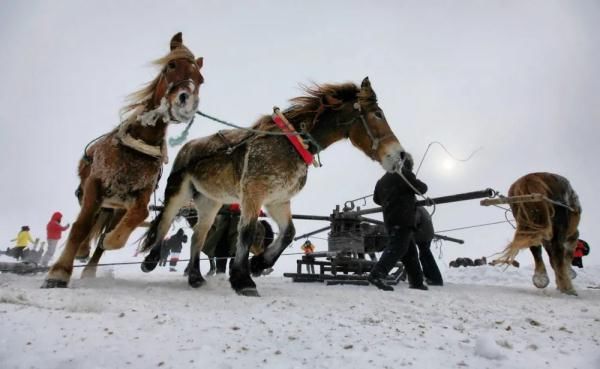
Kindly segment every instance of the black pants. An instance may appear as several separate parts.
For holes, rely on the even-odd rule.
[[[371,275],[381,278],[385,277],[396,264],[399,261],[403,261],[410,286],[418,286],[423,284],[423,272],[420,264],[416,245],[413,240],[413,230],[409,228],[392,227],[389,231],[388,243],[379,260],[371,271]]]
[[[12,253],[13,251],[13,257],[18,260],[23,258],[25,247],[14,247]]]
[[[439,285],[443,284],[443,281],[441,273],[437,265],[434,257],[430,249],[431,245],[431,242],[418,244],[419,254],[419,259],[421,263],[423,273],[429,284],[430,283]]]

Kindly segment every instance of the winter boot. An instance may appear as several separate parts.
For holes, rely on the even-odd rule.
[[[386,291],[392,291],[395,289],[394,288],[386,283],[385,278],[376,272],[371,272],[367,278],[368,281],[375,286],[380,289]]]

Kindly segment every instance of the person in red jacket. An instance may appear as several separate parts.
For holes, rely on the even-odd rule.
[[[50,260],[53,256],[55,252],[58,241],[61,238],[62,232],[68,229],[70,225],[63,226],[60,224],[62,219],[62,214],[58,212],[53,213],[51,218],[47,225],[47,241],[48,247],[45,253],[42,258],[41,263],[43,266],[47,266]]]

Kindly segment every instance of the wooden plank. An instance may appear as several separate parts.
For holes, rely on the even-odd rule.
[[[485,206],[504,204],[518,203],[527,202],[534,202],[543,201],[547,199],[544,195],[537,193],[533,194],[507,197],[503,197],[488,199],[484,199],[480,201],[480,205]]]

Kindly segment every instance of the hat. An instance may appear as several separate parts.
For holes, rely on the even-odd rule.
[[[21,229],[23,231],[28,231],[30,230],[29,226],[25,225],[26,226],[22,226]]]

